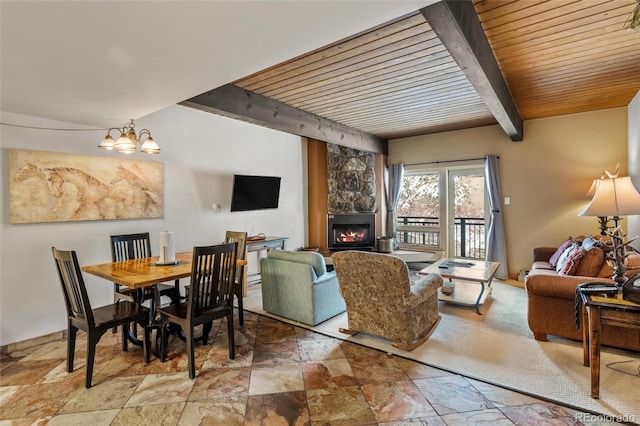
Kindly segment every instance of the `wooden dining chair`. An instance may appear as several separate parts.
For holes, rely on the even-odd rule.
[[[235,359],[234,327],[233,322],[233,301],[236,266],[237,243],[231,243],[211,246],[194,247],[190,288],[186,303],[164,307],[158,310],[161,321],[161,361],[166,362],[169,328],[170,324],[178,324],[185,333],[188,357],[189,375],[191,379],[195,378],[195,349],[194,326],[203,325],[202,343],[206,345],[213,320],[226,317],[228,330],[229,359]]]
[[[115,235],[110,236],[111,246],[112,262],[150,257],[152,256],[151,250],[149,232],[142,233]],[[155,299],[153,287],[146,287],[143,289],[131,289],[121,285],[114,283],[114,301],[125,300],[143,302],[147,300],[151,301],[152,311],[155,311]],[[158,284],[157,289],[159,296],[168,296],[174,305],[180,302],[180,293],[179,280],[175,280],[174,285],[166,284]]]
[[[238,302],[239,325],[244,325],[243,296],[243,286],[245,266],[244,264],[241,265],[237,266],[234,287],[234,293]],[[237,243],[237,251],[236,258],[239,260],[246,260],[246,248],[247,234],[246,232],[232,231],[226,231],[225,239],[225,243]]]
[[[67,311],[68,323],[67,346],[67,372],[73,372],[75,346],[77,331],[81,330],[87,333],[87,350],[85,387],[90,389],[97,344],[104,333],[113,327],[122,326],[122,351],[128,351],[128,340],[126,334],[130,323],[134,322],[140,324],[144,328],[143,351],[146,364],[150,362],[150,348],[149,309],[141,305],[126,300],[92,309],[75,251],[64,251],[51,247],[63,292]]]

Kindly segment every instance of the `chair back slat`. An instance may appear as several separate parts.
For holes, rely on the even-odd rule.
[[[231,243],[212,246],[194,247],[191,280],[188,301],[188,312],[194,317],[205,311],[232,304],[233,298],[233,285],[235,278],[237,243]]]
[[[116,235],[110,236],[112,259],[114,261],[119,261],[151,257],[151,250],[149,232],[143,233]]]
[[[61,251],[52,246],[52,251],[63,292],[68,315],[69,318],[76,318],[84,320],[91,326],[95,324],[92,310],[75,251]]]
[[[232,231],[226,231],[225,239],[225,243],[237,243],[236,258],[240,260],[245,260],[246,256],[246,248],[247,234],[246,232]],[[241,281],[243,276],[244,270],[243,271],[244,265],[236,266],[236,273],[235,277],[236,281]]]

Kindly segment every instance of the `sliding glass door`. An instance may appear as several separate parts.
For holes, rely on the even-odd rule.
[[[397,211],[398,223],[397,239],[400,247],[406,249],[444,252],[446,257],[456,257],[484,259],[485,247],[486,202],[483,167],[445,167],[428,170],[406,170]]]
[[[448,238],[448,257],[454,257],[485,259],[485,229],[487,206],[487,199],[485,193],[484,168],[466,168],[447,170],[448,182],[447,211],[449,227]]]

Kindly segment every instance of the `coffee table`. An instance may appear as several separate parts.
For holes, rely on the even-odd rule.
[[[498,262],[494,262],[460,259],[443,258],[423,269],[418,273],[425,275],[432,273],[438,274],[452,282],[455,280],[455,288],[452,294],[444,294],[441,290],[437,292],[439,300],[446,302],[467,306],[473,306],[477,314],[481,314],[479,308],[485,301],[491,292],[491,284],[494,276],[500,265]]]

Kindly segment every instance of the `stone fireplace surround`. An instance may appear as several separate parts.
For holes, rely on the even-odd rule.
[[[309,184],[308,189],[308,248],[318,247],[321,252],[329,252],[327,245],[328,241],[327,220],[329,214],[373,214],[375,218],[375,237],[384,235],[384,226],[386,215],[386,201],[383,191],[384,187],[383,179],[386,163],[386,155],[335,145],[316,139],[308,139],[307,163]]]
[[[376,161],[375,154],[328,143],[327,148],[327,243],[327,248],[331,250],[348,249],[369,249],[375,246],[376,238],[375,211],[377,206],[376,199],[376,176],[375,169]]]
[[[365,213],[376,213],[376,189],[375,154],[368,152],[356,150],[332,144],[327,145],[328,212],[336,214]]]

